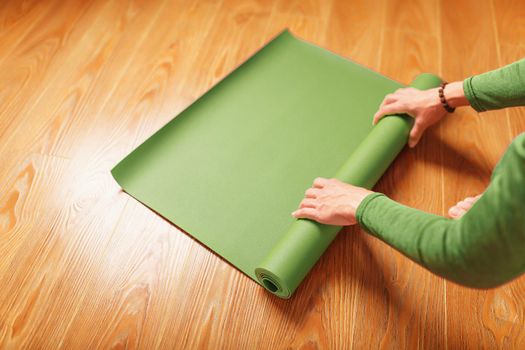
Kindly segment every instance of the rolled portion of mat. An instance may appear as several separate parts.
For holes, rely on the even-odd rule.
[[[282,298],[289,298],[338,233],[342,227],[320,224],[311,220],[299,219],[292,224],[275,246],[258,266],[255,271],[258,281],[270,292]],[[342,181],[366,188],[372,188],[405,145],[414,119],[406,115],[393,115],[382,119],[372,130],[351,155],[338,171],[334,177]],[[434,75],[425,73],[416,77],[410,86],[422,90],[433,88],[440,85],[441,79]]]

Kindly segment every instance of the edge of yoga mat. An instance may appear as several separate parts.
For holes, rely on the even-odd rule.
[[[318,224],[307,220],[298,220],[291,225],[273,248],[257,266],[254,276],[266,289],[282,298],[289,298],[293,292],[333,239],[340,228],[333,226],[322,227]],[[335,177],[348,182],[367,187],[371,187],[382,174],[404,145],[412,122],[411,117],[386,117],[374,128],[352,155],[344,164]],[[141,196],[135,193],[129,181],[130,171],[134,171],[139,164],[130,162],[122,170],[123,159],[112,171],[113,176],[126,192],[162,216],[173,222],[173,217],[165,216],[146,201],[141,200]],[[355,164],[362,162],[369,163],[370,155],[368,150],[376,148],[377,158],[386,157],[387,162],[377,161],[375,165],[362,170],[361,174],[355,174]],[[235,267],[245,273],[241,268],[231,261],[219,251],[216,251],[198,236],[191,235],[194,230],[182,222],[182,229],[198,241],[211,249]],[[303,40],[293,37],[288,31],[284,31],[275,37],[241,64],[234,71],[245,64],[270,43],[284,34],[289,35],[294,39],[319,49],[319,47]],[[423,75],[421,79],[425,80],[440,79],[429,75]],[[209,90],[202,97],[212,90],[231,74],[229,74]],[[344,59],[372,72],[372,70],[347,59]],[[190,107],[200,99],[199,97]],[[352,178],[358,180],[352,182]]]

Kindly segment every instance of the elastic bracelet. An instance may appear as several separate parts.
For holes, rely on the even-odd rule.
[[[444,90],[445,86],[449,83],[445,82],[442,82],[440,87],[438,91],[440,100],[443,107],[447,112],[452,113],[455,111],[455,108],[452,108],[448,103],[444,95]]]

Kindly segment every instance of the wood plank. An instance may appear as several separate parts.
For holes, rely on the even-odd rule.
[[[491,332],[497,345],[503,348],[525,348],[525,334],[523,334],[523,326],[525,318],[525,310],[521,305],[525,292],[525,277],[488,293],[487,299],[483,304],[483,322]],[[494,13],[493,22],[495,27],[496,39],[498,46],[498,59],[500,67],[525,57],[525,46],[521,45],[522,39],[525,35],[525,2],[516,3],[511,1],[492,1]],[[525,107],[518,107],[505,110],[510,128],[510,136],[513,138],[519,134],[525,132]]]
[[[332,5],[332,10],[327,24],[327,28],[324,42],[326,48],[355,61],[367,67],[377,70],[379,67],[379,62],[381,55],[383,32],[383,27],[386,11],[380,11],[376,12],[369,11],[370,7],[382,9],[386,6],[384,0],[365,1],[361,0],[352,2],[342,1],[335,1]]]
[[[442,137],[450,149],[444,153],[445,195],[446,208],[464,197],[482,192],[487,185],[492,169],[510,141],[510,131],[506,111],[502,110],[478,114],[471,109],[463,109],[452,118],[448,118],[443,124]],[[449,80],[458,80],[496,68],[501,65],[498,55],[498,40],[492,19],[494,15],[492,4],[488,1],[466,1],[459,4],[455,2],[443,4],[441,11],[443,24],[442,31],[444,57],[443,55],[444,73]],[[476,347],[489,348],[512,348],[507,337],[509,323],[503,321],[501,315],[518,316],[513,310],[518,310],[519,299],[514,300],[509,292],[510,285],[493,290],[480,291],[463,288],[451,283],[447,283],[447,317],[449,345],[460,347],[468,347],[477,343]],[[453,64],[445,64],[450,57],[462,57]],[[523,319],[515,319],[517,323],[523,325]]]
[[[359,276],[363,286],[359,289],[356,324],[368,324],[367,328],[360,330],[354,344],[356,348],[370,347],[375,348],[385,347],[400,348],[444,348],[446,341],[444,316],[445,310],[443,281],[409,260],[399,253],[372,237],[366,235],[362,238],[365,244],[358,249],[368,251],[367,258],[360,260],[353,260],[351,264],[358,264],[363,266]],[[439,73],[439,46],[437,2],[431,1],[421,1],[410,4],[400,1],[387,4],[384,28],[382,54],[379,68],[380,72],[408,84],[421,72],[432,72]],[[378,184],[375,189],[406,205],[433,212],[441,212],[441,192],[442,182],[439,152],[440,144],[434,128],[427,133],[417,148],[403,151]],[[413,191],[417,188],[425,188],[429,191]],[[419,28],[418,34],[413,28]]]
[[[21,44],[31,38],[31,34],[34,28],[42,26],[48,16],[50,16],[59,4],[57,1],[4,1],[0,6],[0,51],[2,55],[0,58],[0,63],[10,58],[14,58],[13,51]],[[57,20],[64,20],[61,15]]]
[[[0,280],[0,348],[142,348],[147,349],[252,348],[523,348],[524,311],[519,301],[525,296],[525,277],[496,290],[478,292],[443,281],[355,227],[343,231],[289,301],[271,296],[235,268],[121,191],[108,172],[115,163],[236,67],[277,33],[288,27],[295,34],[407,84],[420,71],[439,73],[450,82],[492,69],[524,56],[525,4],[509,0],[416,1],[410,4],[401,0],[344,0],[152,1],[27,1],[3,1],[0,8]],[[405,204],[444,216],[449,205],[466,196],[484,190],[493,166],[513,136],[525,130],[525,108],[479,114],[464,108],[431,129],[415,150],[405,150],[375,188]],[[425,187],[425,193],[413,189]]]
[[[31,339],[31,333],[37,328],[33,317],[40,311],[42,297],[49,289],[43,291],[44,283],[49,281],[49,276],[57,272],[52,266],[41,266],[38,261],[53,248],[50,229],[60,217],[61,203],[58,199],[67,197],[67,192],[62,185],[66,179],[63,173],[69,165],[70,160],[33,154],[19,165],[16,174],[9,182],[9,189],[1,199],[2,207],[0,218],[3,224],[0,231],[0,253],[2,257],[0,261],[0,284],[2,288],[0,294],[0,347],[13,348],[21,348]]]

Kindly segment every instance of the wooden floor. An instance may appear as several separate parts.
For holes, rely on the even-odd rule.
[[[109,348],[175,349],[392,348],[454,349],[461,348],[525,348],[525,277],[492,291],[469,290],[438,278],[359,229],[349,229],[342,232],[290,300],[277,299],[201,245],[120,191],[108,171],[123,157],[284,28],[289,27],[293,33],[405,83],[422,71],[436,72],[450,82],[498,67],[525,56],[525,2],[514,0],[421,1],[346,0],[292,1],[284,0],[130,1],[30,1],[17,0],[0,2],[0,348],[86,349]],[[432,129],[415,150],[404,150],[376,188],[404,204],[439,214],[461,198],[481,192],[487,184],[492,168],[513,137],[525,130],[525,108],[476,114],[472,109],[463,109]]]

